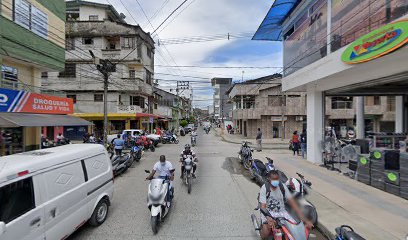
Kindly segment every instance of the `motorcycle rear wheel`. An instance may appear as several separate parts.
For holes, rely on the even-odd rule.
[[[175,144],[179,144],[179,140],[175,140]]]
[[[152,145],[150,148],[151,153],[152,152],[155,152],[155,147]]]
[[[313,225],[316,225],[318,220],[318,215],[315,207],[307,205],[303,207],[303,211],[305,216],[308,220],[312,222]]]
[[[151,219],[151,224],[152,230],[154,234],[157,234],[159,226],[159,215],[155,216],[152,216]]]

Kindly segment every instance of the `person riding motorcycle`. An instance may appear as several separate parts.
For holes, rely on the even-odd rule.
[[[279,171],[273,170],[268,173],[268,181],[261,187],[259,195],[259,200],[262,209],[267,209],[271,215],[275,218],[284,218],[290,221],[295,222],[292,216],[286,211],[285,206],[285,200],[305,225],[305,227],[311,229],[314,225],[308,220],[307,220],[294,199],[286,186],[280,181]],[[263,216],[261,213],[261,223],[262,221],[261,235],[262,239],[267,239],[271,234],[275,228],[276,224],[276,220],[272,218]]]
[[[182,162],[181,169],[181,178],[183,178],[184,170],[184,161],[187,155],[191,155],[193,159],[193,170],[192,177],[195,178],[196,178],[195,171],[196,173],[197,166],[195,162],[198,162],[196,155],[192,149],[191,151],[191,147],[190,144],[186,144],[185,147],[185,148],[181,153],[180,163],[181,162]]]
[[[194,127],[191,132],[191,137],[195,137],[197,141],[197,139],[198,133],[196,131]]]
[[[161,155],[159,161],[155,163],[155,164],[152,171],[148,177],[146,177],[146,180],[152,180],[157,171],[158,175],[159,173],[159,178],[163,178],[164,179],[168,178],[170,181],[169,187],[170,197],[172,198],[174,195],[174,191],[172,183],[174,179],[174,174],[175,168],[174,170],[173,166],[170,161],[166,161],[166,159],[165,155]]]

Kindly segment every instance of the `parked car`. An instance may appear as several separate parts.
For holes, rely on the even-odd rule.
[[[135,129],[127,129],[122,132],[121,137],[122,138],[125,133],[131,136],[134,136],[134,134],[138,135],[142,135],[144,132],[143,130]],[[119,134],[111,134],[113,135],[108,135],[107,138],[108,142],[110,142],[114,139],[118,137],[116,136]]]
[[[16,240],[65,239],[78,228],[87,222],[95,227],[102,224],[107,218],[113,194],[113,176],[111,162],[106,151],[102,145],[96,144],[71,144],[63,146],[21,153],[0,158],[0,240]]]

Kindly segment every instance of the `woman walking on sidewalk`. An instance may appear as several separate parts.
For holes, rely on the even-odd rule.
[[[292,141],[292,145],[293,147],[292,148],[294,156],[296,152],[298,156],[300,156],[299,152],[300,144],[299,136],[297,131],[296,131],[294,133],[293,131]]]
[[[262,132],[260,128],[258,128],[258,132],[256,138],[257,146],[257,150],[258,152],[262,151]]]

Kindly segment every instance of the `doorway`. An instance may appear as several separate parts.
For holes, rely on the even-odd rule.
[[[247,121],[244,121],[243,128],[244,126],[244,132],[243,130],[244,134],[244,137],[247,137]]]

